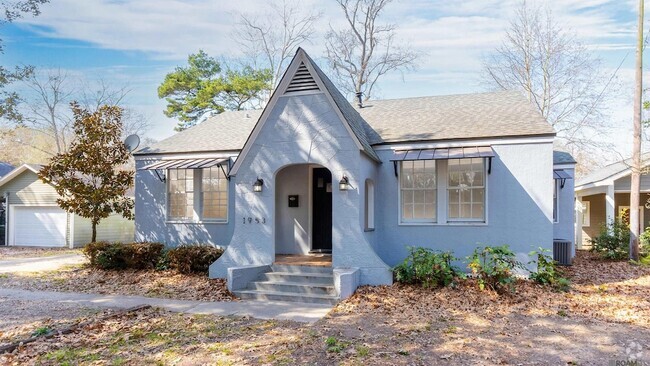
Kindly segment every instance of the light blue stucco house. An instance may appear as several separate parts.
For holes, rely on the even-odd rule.
[[[290,299],[288,293],[299,293],[298,301],[326,301],[350,295],[359,284],[392,284],[391,267],[406,258],[408,245],[454,251],[459,258],[469,255],[477,245],[509,245],[522,256],[539,246],[552,249],[555,238],[571,242],[574,237],[573,178],[575,161],[567,154],[553,152],[554,130],[520,93],[504,92],[369,101],[352,106],[303,50],[299,49],[264,110],[221,113],[198,125],[136,153],[136,238],[176,245],[183,243],[212,243],[226,248],[224,255],[210,267],[210,276],[228,278],[229,287],[242,297]],[[310,256],[320,259],[320,267],[290,266],[287,257],[309,264]]]

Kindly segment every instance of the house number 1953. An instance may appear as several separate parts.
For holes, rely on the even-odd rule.
[[[266,223],[266,219],[264,218],[263,218],[243,217],[243,224],[254,224],[252,223],[260,224],[264,224]]]

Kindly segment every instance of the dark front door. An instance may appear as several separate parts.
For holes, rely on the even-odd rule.
[[[325,168],[313,168],[312,205],[312,252],[331,253],[332,247],[332,176],[329,170]]]

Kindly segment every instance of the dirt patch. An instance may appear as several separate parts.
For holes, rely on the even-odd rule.
[[[59,248],[51,248],[29,247],[0,246],[0,260],[7,260],[17,258],[47,257],[52,256],[68,254],[82,254],[81,249]]]
[[[235,298],[227,289],[225,279],[210,279],[206,276],[198,275],[185,275],[172,271],[137,271],[133,270],[115,271],[108,271],[86,268],[81,268],[77,266],[60,270],[36,273],[26,273],[4,274],[0,277],[0,287],[33,290],[72,292],[99,294],[108,294],[131,295],[184,300],[219,301],[231,301]]]
[[[387,365],[492,365],[496,364],[549,365],[569,364],[592,365],[606,364],[611,360],[626,360],[635,357],[650,362],[650,269],[619,262],[602,262],[587,253],[580,253],[568,273],[574,283],[569,293],[560,293],[523,281],[513,295],[503,296],[477,290],[475,283],[469,281],[454,289],[427,290],[412,286],[363,287],[351,298],[340,303],[327,317],[312,325],[285,321],[259,320],[248,318],[186,315],[151,309],[90,326],[77,332],[28,345],[11,355],[0,356],[0,364],[173,364],[186,365],[203,364],[238,365],[242,364]]]

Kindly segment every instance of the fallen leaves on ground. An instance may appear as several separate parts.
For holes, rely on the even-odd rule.
[[[131,295],[186,300],[217,301],[231,301],[235,298],[227,289],[225,279],[211,279],[204,275],[187,275],[172,271],[137,270],[110,271],[87,268],[72,267],[67,269],[39,273],[9,274],[0,278],[0,287],[20,288],[30,290],[76,292],[99,294],[108,294]]]
[[[650,357],[650,268],[637,267],[624,262],[604,262],[588,253],[579,253],[574,265],[566,271],[573,283],[571,292],[562,293],[525,281],[519,281],[515,294],[503,295],[479,290],[473,281],[465,281],[458,287],[433,290],[401,285],[360,288],[354,296],[340,303],[327,317],[312,325],[291,322],[234,317],[177,314],[157,309],[146,310],[93,325],[74,333],[25,346],[13,354],[0,359],[7,364],[196,364],[235,364],[392,365],[469,364],[485,365],[504,364],[537,364],[546,365],[569,364],[603,364],[613,360],[625,360],[629,347],[641,347],[644,359]]]

